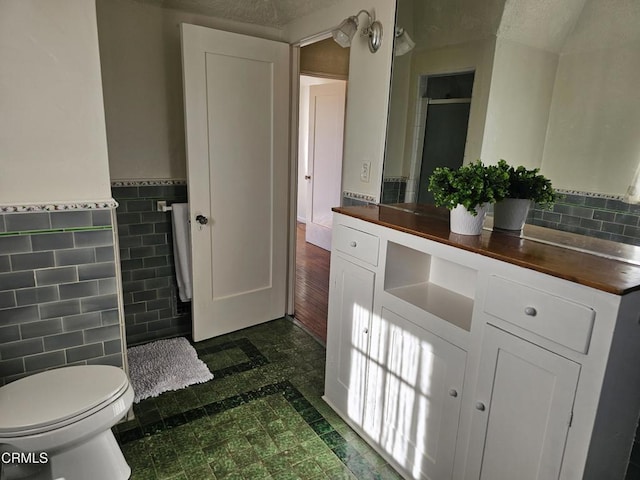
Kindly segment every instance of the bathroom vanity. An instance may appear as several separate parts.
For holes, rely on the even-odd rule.
[[[527,225],[522,236],[485,230],[478,238],[450,234],[447,210],[414,205],[384,206],[334,208],[329,305],[325,401],[408,479],[535,479],[624,479],[640,410],[640,248]]]

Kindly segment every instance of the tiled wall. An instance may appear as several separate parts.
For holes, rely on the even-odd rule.
[[[555,204],[552,210],[533,209],[530,213],[527,222],[537,225],[630,244],[635,245],[640,245],[640,205],[631,205],[618,200],[578,195],[568,194]]]
[[[395,179],[385,179],[383,182],[382,194],[382,198],[381,203],[387,204],[394,203],[400,203],[404,202],[407,185],[407,179],[393,178]]]
[[[174,267],[171,216],[170,212],[157,211],[156,204],[158,200],[165,200],[169,204],[187,202],[187,185],[134,185],[112,187],[112,194],[119,204],[117,211],[118,229],[124,297],[124,303],[127,345],[131,345],[145,342],[155,339],[189,334],[191,330],[190,304],[180,304],[176,298],[177,293]]]
[[[122,366],[122,353],[118,303],[115,256],[111,209],[26,213],[8,213],[0,215],[0,385],[29,374],[50,368],[71,364],[109,364]]]

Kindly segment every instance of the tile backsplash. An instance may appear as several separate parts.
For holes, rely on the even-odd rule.
[[[567,194],[557,202],[551,210],[544,210],[537,208],[530,210],[527,223],[614,241],[635,245],[640,245],[640,205],[629,204],[615,199],[595,197],[582,194]]]
[[[124,298],[124,306],[127,344],[131,345],[146,342],[155,339],[190,334],[191,329],[190,304],[182,304],[177,299],[172,234],[171,213],[158,211],[156,205],[158,200],[166,200],[168,205],[187,202],[187,187],[183,184],[150,184],[133,182],[119,182],[112,187],[112,194],[119,204],[117,210],[118,230]]]
[[[122,343],[117,289],[118,285],[111,209],[92,210],[52,211],[0,214],[0,385],[29,374],[55,367],[72,364],[107,364],[122,366]]]

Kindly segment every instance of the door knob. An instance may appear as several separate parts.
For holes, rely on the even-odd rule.
[[[458,396],[458,394],[457,390],[452,388],[452,390],[451,388],[448,393],[451,397],[455,397],[454,398]]]
[[[310,180],[311,178],[311,176],[309,175],[305,175],[305,180]]]
[[[484,403],[480,402],[477,402],[475,406],[476,409],[480,411],[484,411],[486,407],[485,407]]]
[[[200,214],[198,215],[197,215],[195,220],[201,225],[206,225],[208,222],[208,218],[205,216]]]

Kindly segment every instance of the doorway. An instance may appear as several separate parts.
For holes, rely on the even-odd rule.
[[[434,204],[433,194],[428,190],[429,179],[437,167],[447,167],[451,169],[456,169],[463,165],[474,77],[473,71],[465,73],[426,76],[421,79],[423,95],[419,103],[419,108],[422,112],[424,138],[419,144],[423,151],[416,156],[420,161],[416,178],[418,178],[417,203],[428,204]]]
[[[298,181],[298,221],[306,224],[305,237],[307,242],[329,251],[331,250],[332,208],[340,204],[341,194],[343,141],[346,81],[300,75],[299,151],[298,168],[302,177]]]
[[[294,298],[294,320],[321,342],[326,344],[326,327],[327,321],[332,207],[340,205],[341,197],[342,151],[346,83],[348,77],[349,49],[342,49],[331,38],[300,47],[298,142],[298,156],[295,275]]]

